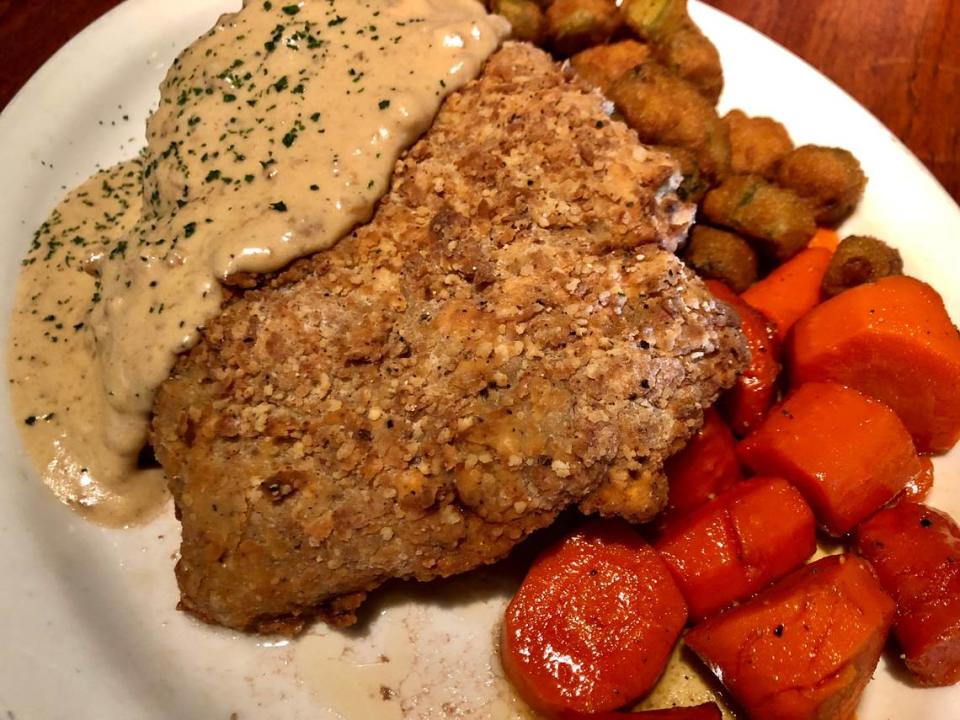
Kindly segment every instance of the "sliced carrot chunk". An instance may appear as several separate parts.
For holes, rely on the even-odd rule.
[[[944,452],[955,445],[960,436],[960,337],[938,293],[927,284],[909,277],[890,277],[850,289],[816,307],[795,325],[789,351],[789,369],[793,385],[811,381],[834,381],[853,387],[884,402],[896,412],[910,431],[920,452]]]
[[[759,474],[786,478],[797,487],[813,508],[821,525],[833,535],[843,535],[895,497],[905,486],[923,471],[909,434],[895,413],[882,403],[844,386],[831,383],[807,383],[796,390],[771,412],[757,431],[740,443],[738,450],[742,463]]]
[[[668,506],[672,511],[684,512],[707,502],[742,479],[739,463],[736,453],[736,439],[717,411],[711,408],[704,413],[704,425],[683,450],[667,460],[664,467],[669,481],[669,493]]]
[[[735,486],[707,504],[676,519],[654,545],[674,575],[694,620],[705,618],[752,594],[801,565],[813,554],[816,546],[814,515],[800,493],[784,480],[758,478]]]
[[[769,275],[746,290],[741,297],[775,324],[778,340],[783,341],[789,331],[798,320],[813,309],[821,301],[821,286],[832,257],[831,251],[821,248],[808,248],[775,269]]]
[[[835,252],[839,245],[840,241],[839,235],[835,230],[827,228],[819,228],[808,244],[808,248],[825,248],[831,252]]]
[[[781,720],[850,719],[878,661],[894,615],[894,602],[884,593],[867,561],[852,555],[828,557],[804,567],[751,600],[691,629],[684,642],[703,660],[753,720]]]
[[[924,456],[920,457],[921,470],[920,474],[910,481],[899,495],[897,500],[902,501],[922,502],[925,499],[932,489],[934,485],[934,466],[931,458]]]
[[[775,338],[776,331],[772,323],[721,282],[708,279],[705,284],[716,298],[732,306],[740,316],[742,323],[742,330],[746,338],[751,355],[750,365],[741,375],[734,386],[723,396],[719,407],[734,433],[740,436],[747,434],[760,423],[774,401],[777,393],[777,381],[781,367],[779,361],[779,344]]]
[[[666,565],[653,548],[625,524],[613,520],[591,523],[543,553],[535,562],[505,613],[500,654],[507,675],[521,696],[535,709],[552,717],[568,711],[592,713],[615,709],[648,692],[662,673],[687,618],[687,606]]]
[[[898,602],[894,631],[903,651],[906,664],[920,684],[931,686],[951,685],[960,681],[960,528],[955,521],[944,513],[918,503],[902,503],[882,511],[859,527],[856,538],[858,552],[873,563],[884,589]]]

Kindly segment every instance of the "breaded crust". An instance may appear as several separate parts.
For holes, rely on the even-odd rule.
[[[666,498],[661,464],[701,423],[702,409],[733,381],[748,356],[737,323],[672,253],[693,213],[664,187],[678,179],[673,161],[639,145],[633,132],[606,117],[601,98],[565,77],[546,55],[530,46],[509,44],[490,60],[482,78],[448,100],[431,130],[402,160],[374,219],[334,248],[301,261],[257,287],[237,291],[196,347],[182,358],[156,401],[152,441],[168,475],[184,533],[177,569],[183,608],[208,621],[243,630],[295,632],[313,616],[348,625],[365,593],[393,577],[429,580],[493,562],[569,506],[640,521],[654,516]]]

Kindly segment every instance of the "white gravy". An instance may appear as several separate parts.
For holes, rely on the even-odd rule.
[[[102,423],[107,403],[88,319],[97,280],[82,269],[86,258],[99,253],[110,253],[137,221],[141,213],[142,163],[135,159],[101,172],[70,192],[36,233],[20,277],[10,331],[8,362],[12,403],[26,448],[46,483],[61,500],[96,521],[108,525],[128,523],[145,518],[165,501],[166,487],[159,469],[138,470],[136,453],[122,455],[106,448]]]
[[[11,332],[10,369],[16,413],[23,416],[24,438],[31,455],[58,496],[97,521],[114,525],[140,521],[162,502],[166,493],[156,471],[137,472],[137,457],[144,445],[155,391],[167,377],[178,354],[194,346],[205,323],[220,310],[223,281],[233,274],[271,272],[304,255],[326,249],[372,215],[376,201],[386,192],[396,158],[428,128],[445,97],[473,79],[509,30],[503,19],[487,15],[477,0],[305,0],[295,2],[248,0],[240,11],[226,16],[178,57],[162,84],[159,107],[147,122],[147,146],[142,166],[125,163],[73,191],[41,229],[42,239],[25,260]],[[91,235],[86,245],[71,246],[75,225]],[[123,190],[110,195],[101,187],[105,177],[111,187],[123,179]]]

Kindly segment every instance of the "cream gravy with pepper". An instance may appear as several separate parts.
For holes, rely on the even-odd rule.
[[[25,443],[56,495],[106,525],[136,522],[162,503],[166,493],[156,471],[138,472],[137,458],[145,443],[153,397],[180,353],[195,345],[204,324],[220,310],[223,282],[233,274],[275,271],[296,258],[327,248],[372,215],[376,201],[386,192],[396,157],[429,127],[443,99],[475,77],[509,30],[504,20],[487,14],[476,0],[305,0],[289,3],[250,0],[179,55],[161,86],[160,105],[147,122],[147,146],[141,166],[127,163],[91,180],[68,197],[41,230],[42,237],[26,259],[14,315],[9,363],[16,412],[23,416]],[[71,245],[74,226],[95,230],[87,245]],[[114,187],[122,180],[121,196],[106,194],[102,182]]]

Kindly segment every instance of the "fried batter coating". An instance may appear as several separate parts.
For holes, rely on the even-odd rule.
[[[785,127],[774,119],[762,116],[750,117],[741,110],[733,109],[722,118],[729,131],[731,150],[731,172],[739,174],[754,174],[771,178],[779,161],[794,149],[794,145]]]
[[[494,0],[491,4],[491,11],[504,17],[510,22],[512,29],[511,35],[514,39],[539,44],[544,40],[546,33],[546,17],[538,4],[532,0]]]
[[[797,148],[781,159],[777,166],[776,181],[781,186],[792,190],[812,203],[816,214],[816,221],[822,225],[837,226],[854,211],[863,195],[867,180],[858,160],[848,151],[840,148],[806,145]]]
[[[749,243],[737,234],[699,224],[694,227],[684,255],[685,261],[702,277],[720,280],[738,293],[742,292],[758,280],[758,256]]]
[[[621,10],[625,23],[639,38],[650,41],[661,40],[682,29],[689,20],[686,0],[623,0]]]
[[[620,27],[622,22],[615,0],[555,0],[546,11],[547,23],[547,33],[550,43],[557,53],[563,56],[572,55],[586,48],[607,42]]]
[[[680,199],[688,202],[699,203],[710,188],[710,183],[699,167],[696,155],[690,149],[675,146],[656,145],[652,147],[668,154],[679,164],[683,179],[676,192]]]
[[[723,90],[723,72],[719,54],[713,43],[692,21],[687,20],[681,28],[654,44],[655,54],[659,62],[696,87],[711,103],[716,104]]]
[[[807,245],[817,229],[813,213],[808,203],[791,191],[778,187],[755,175],[732,175],[719,186],[709,191],[704,198],[702,209],[706,218],[712,223],[732,229],[752,239],[764,255],[778,263],[786,261]]]
[[[656,63],[647,63],[628,72],[611,86],[609,95],[630,127],[636,130],[642,141],[654,145],[678,146],[690,149],[696,156],[698,165],[705,176],[713,182],[721,181],[728,173],[730,148],[727,131],[712,104],[699,93],[695,87],[672,72]]]
[[[884,277],[903,274],[903,263],[899,251],[876,238],[868,236],[849,236],[840,243],[827,270],[822,287],[825,296],[832,297],[859,285],[874,282]]]
[[[433,126],[401,161],[373,220],[331,249],[305,259],[253,289],[239,289],[163,386],[156,401],[152,441],[169,479],[183,530],[178,575],[183,607],[205,620],[240,629],[295,632],[313,616],[348,625],[365,594],[392,577],[426,580],[458,573],[495,560],[569,506],[641,520],[659,511],[667,493],[661,464],[701,424],[702,412],[743,367],[747,354],[736,320],[671,252],[685,232],[693,211],[668,192],[677,168],[666,156],[642,147],[632,130],[607,118],[600,98],[530,45],[509,43],[489,60],[481,78],[447,100]]]
[[[625,40],[616,43],[599,45],[580,52],[571,58],[571,64],[575,72],[590,84],[598,88],[606,94],[614,82],[627,72],[648,61],[651,56],[650,46],[635,40]]]

